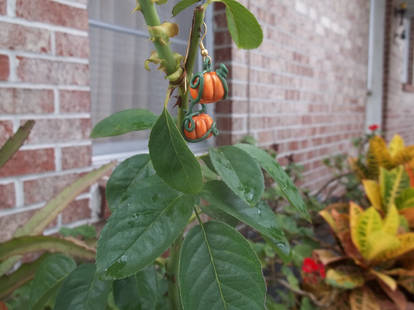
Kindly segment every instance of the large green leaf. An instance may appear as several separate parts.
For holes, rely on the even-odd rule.
[[[30,303],[33,309],[42,309],[50,297],[55,293],[62,282],[76,267],[76,263],[72,258],[59,254],[55,254],[46,258],[39,267],[34,278],[32,285],[31,284]]]
[[[113,211],[117,208],[128,195],[128,190],[130,187],[134,187],[134,183],[138,181],[146,178],[155,174],[155,172],[153,168],[148,154],[141,154],[129,158],[121,163],[113,172],[107,183],[106,190],[106,196],[109,208]]]
[[[194,227],[186,236],[181,250],[178,279],[183,310],[208,310],[213,309],[264,310],[266,290],[265,283],[262,275],[260,262],[249,244],[242,235],[228,225],[217,222],[209,222],[209,223]]]
[[[156,174],[142,182],[136,183],[136,187],[130,189],[130,195],[121,207],[116,209],[105,226],[98,241],[97,258],[97,269],[100,274],[104,272],[107,277],[116,279],[128,277],[150,264],[163,253],[184,229],[190,216],[195,202],[192,196],[179,194],[174,190],[166,185]]]
[[[19,127],[18,131],[14,135],[8,139],[4,145],[0,149],[0,168],[17,152],[24,142],[29,135],[35,123],[36,122],[32,120],[28,120],[23,126]]]
[[[95,251],[79,241],[76,242],[60,238],[45,236],[26,236],[22,237],[14,238],[6,242],[0,244],[0,261],[1,261],[13,256],[26,254],[32,252],[44,251],[53,252],[58,252],[77,257],[87,259],[95,259]]]
[[[270,176],[276,181],[283,195],[298,212],[306,219],[310,220],[310,216],[306,206],[298,190],[289,177],[283,169],[274,158],[268,154],[268,153],[261,149],[252,145],[246,144],[237,144],[236,147],[240,148],[246,152],[255,159]]]
[[[124,134],[129,132],[150,129],[153,125],[157,117],[157,116],[150,111],[145,109],[131,109],[118,112],[104,119],[97,124],[93,129],[91,134],[91,138],[97,138],[115,136]]]
[[[164,295],[167,291],[168,285],[164,280],[160,279],[153,265],[128,278],[114,281],[113,288],[115,302],[119,310],[159,310],[164,305],[168,303]]]
[[[209,151],[211,161],[215,169],[229,188],[242,199],[251,205],[255,205],[259,201],[264,190],[264,180],[262,172],[259,165],[245,152],[233,146],[226,146],[216,149],[212,147]]]
[[[7,296],[11,294],[11,293],[31,280],[32,280],[38,268],[42,263],[50,254],[45,254],[33,262],[24,264],[15,271],[9,275],[3,275],[0,279],[0,300],[5,300]]]
[[[251,207],[237,196],[221,181],[211,181],[206,184],[202,192],[202,197],[210,203],[210,205],[221,210],[234,217],[255,229],[269,239],[277,252],[284,259],[288,257],[289,253],[289,243],[280,227],[278,227],[278,221],[273,211],[266,204],[261,202],[255,209]],[[207,210],[210,206],[203,208]]]
[[[237,1],[233,0],[213,0],[216,1],[223,2],[226,6],[227,25],[233,40],[239,48],[246,49],[253,49],[259,47],[263,40],[263,32],[261,27],[254,15],[246,8]]]
[[[83,176],[66,188],[50,201],[42,208],[34,214],[24,226],[18,229],[14,235],[16,237],[27,235],[36,235],[42,233],[44,229],[48,226],[65,207],[87,188],[98,180],[115,166],[115,163],[110,163],[98,169],[94,170]]]
[[[64,281],[58,293],[54,310],[100,310],[105,309],[108,295],[111,289],[111,281],[107,281],[101,280],[95,272],[95,264],[83,264],[73,271]]]
[[[179,13],[192,5],[200,1],[201,0],[181,0],[173,7],[172,14],[174,16],[178,15]]]
[[[152,163],[158,175],[170,186],[184,193],[195,194],[201,190],[202,186],[202,175],[200,165],[194,155],[188,147],[185,141],[166,108],[164,108],[163,112],[152,129],[149,141],[149,150]]]

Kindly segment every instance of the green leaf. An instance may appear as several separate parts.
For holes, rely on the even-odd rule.
[[[131,109],[118,112],[104,119],[95,125],[90,136],[92,138],[97,138],[115,136],[125,134],[129,132],[150,129],[153,125],[157,117],[157,116],[150,111],[145,109]]]
[[[163,112],[152,129],[149,141],[149,152],[154,167],[158,175],[169,185],[179,191],[190,194],[196,194],[202,189],[202,175],[200,165],[194,155],[188,147],[185,141],[173,120],[167,109],[164,108]]]
[[[64,279],[76,268],[76,264],[74,260],[61,254],[55,254],[46,258],[39,267],[37,271],[31,286],[30,303],[32,305],[32,309],[43,309],[49,299],[56,291]]]
[[[23,264],[20,268],[9,275],[3,275],[0,279],[0,300],[5,300],[11,293],[27,283],[32,280],[38,268],[42,263],[50,254],[45,254],[36,260],[30,263]]]
[[[146,310],[159,310],[162,305],[168,302],[163,295],[166,293],[168,285],[161,286],[161,281],[153,265],[147,268],[128,278],[114,281],[113,287],[115,303],[120,310],[135,310],[139,309]]]
[[[18,237],[26,235],[36,235],[42,233],[44,229],[48,226],[65,207],[87,188],[98,180],[107,173],[114,167],[115,163],[110,163],[98,169],[94,170],[83,176],[69,186],[67,187],[32,216],[28,222],[22,227],[17,230],[14,236]]]
[[[95,254],[94,250],[88,247],[79,241],[73,242],[65,239],[47,236],[26,236],[22,237],[14,238],[4,243],[0,243],[0,261],[1,261],[13,256],[27,254],[27,253],[40,251],[57,252],[63,253],[68,255],[86,259],[95,259]]]
[[[23,126],[19,127],[18,131],[14,135],[8,139],[4,145],[0,149],[0,168],[17,152],[24,142],[29,135],[35,123],[36,122],[32,120],[28,120]]]
[[[117,208],[128,195],[128,189],[134,186],[134,183],[147,178],[155,174],[150,158],[148,154],[141,154],[129,158],[121,163],[113,172],[107,183],[106,192],[106,196],[109,208],[112,212]]]
[[[298,190],[289,177],[283,169],[276,160],[263,150],[252,145],[244,144],[239,144],[235,146],[239,148],[246,152],[256,160],[262,167],[277,183],[283,195],[298,212],[306,219],[310,221],[310,216],[306,206]]]
[[[217,222],[209,222],[201,226],[197,226],[190,230],[185,239],[181,250],[178,277],[183,310],[208,310],[212,309],[265,310],[265,304],[266,286],[262,275],[260,262],[249,244],[242,235],[228,225]]]
[[[95,272],[95,264],[83,264],[73,271],[64,281],[58,293],[54,310],[100,310],[105,309],[108,295],[111,289],[111,281],[105,281],[100,279]]]
[[[406,189],[402,191],[402,193],[396,198],[395,202],[398,209],[400,210],[414,207],[414,188],[406,188]]]
[[[343,266],[345,267],[340,267],[336,269],[328,269],[325,280],[327,284],[331,285],[331,286],[343,289],[352,289],[363,286],[365,280],[361,272],[358,268],[354,268],[347,266]]]
[[[221,176],[224,182],[235,194],[252,206],[256,204],[260,199],[264,190],[264,178],[259,165],[245,152],[233,146],[225,146],[217,149],[212,148],[208,151],[213,165],[218,174]]]
[[[105,226],[98,241],[97,258],[97,269],[99,273],[105,272],[106,277],[117,279],[129,276],[146,267],[165,251],[184,229],[190,216],[195,202],[193,196],[180,195],[168,186],[156,175],[147,179],[130,190],[131,194],[122,206],[116,209]]]
[[[82,237],[86,239],[91,239],[96,238],[97,233],[95,227],[91,225],[80,225],[82,226],[74,227],[75,228],[62,227],[59,232],[62,236],[67,237]]]
[[[263,235],[270,239],[271,243],[277,252],[283,259],[287,259],[289,255],[289,244],[282,230],[278,226],[278,222],[274,213],[265,203],[261,202],[257,207],[253,208],[238,197],[221,181],[211,181],[206,184],[201,194],[202,198],[208,201],[210,205],[221,210],[234,217],[255,229]],[[211,206],[207,206],[203,209],[207,209]]]
[[[173,7],[172,14],[175,17],[177,15],[182,11],[194,4],[200,1],[201,0],[182,0],[179,2]]]
[[[226,6],[226,13],[228,28],[233,40],[239,48],[246,49],[253,49],[259,47],[263,40],[263,32],[261,27],[254,15],[246,8],[238,2],[234,0],[213,0],[216,1],[223,2]]]
[[[380,174],[379,179],[381,196],[383,204],[386,211],[393,204],[396,202],[396,198],[401,194],[403,190],[410,187],[410,181],[408,176],[403,166],[399,166],[391,170],[387,170],[380,166]]]

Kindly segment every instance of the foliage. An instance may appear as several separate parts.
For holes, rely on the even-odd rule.
[[[368,201],[367,208],[362,208],[355,202],[331,204],[319,213],[329,225],[339,243],[327,249],[313,250],[313,256],[316,261],[322,263],[326,269],[326,279],[309,288],[305,286],[306,290],[314,295],[321,307],[329,309],[338,307],[342,304],[344,299],[348,300],[349,307],[353,310],[366,309],[408,309],[413,306],[412,287],[406,283],[414,283],[413,263],[409,263],[414,252],[414,234],[408,226],[412,226],[413,195],[414,189],[410,177],[409,165],[405,164],[410,158],[411,147],[404,147],[404,142],[400,136],[395,135],[387,148],[383,139],[375,135],[371,135],[368,139],[369,147],[365,156],[360,157],[369,158],[365,177],[370,177],[375,179],[361,179],[368,200],[360,199],[364,203]],[[337,300],[325,300],[326,292],[340,296]],[[355,173],[361,172],[356,169]]]
[[[365,156],[358,158],[350,158],[350,163],[353,169],[360,179],[368,179],[375,180],[379,175],[381,167],[389,170],[408,163],[414,159],[414,146],[405,146],[403,139],[399,135],[395,135],[388,145],[388,146],[383,138],[377,135],[373,135],[369,140],[369,146]]]
[[[95,248],[87,245],[84,241],[67,238],[39,236],[43,230],[82,189],[114,166],[110,165],[89,174],[54,198],[23,227],[16,232],[15,238],[0,245],[0,261],[10,267],[9,259],[19,260],[21,254],[33,251],[61,252],[67,255],[47,256],[44,261],[26,268],[29,274],[24,280],[30,292],[31,304],[36,310],[51,306],[55,309],[101,309],[108,308],[131,309],[231,309],[265,309],[266,287],[259,260],[251,245],[235,226],[244,225],[256,230],[282,260],[289,261],[291,253],[281,222],[262,198],[265,189],[263,169],[280,188],[280,195],[286,199],[290,214],[304,222],[309,221],[310,216],[298,190],[274,158],[255,146],[243,144],[213,148],[202,158],[194,156],[183,137],[183,117],[188,110],[189,86],[199,45],[203,51],[200,31],[207,6],[216,1],[224,3],[230,34],[238,47],[249,49],[258,47],[263,39],[263,32],[255,17],[245,7],[235,0],[207,0],[195,8],[186,55],[179,55],[171,50],[170,39],[179,32],[177,24],[159,21],[156,5],[164,4],[165,0],[138,0],[135,10],[142,13],[155,49],[144,65],[148,68],[149,63],[156,63],[169,81],[163,112],[158,117],[146,110],[135,109],[119,112],[99,122],[92,132],[91,137],[108,137],[140,130],[151,130],[148,143],[149,153],[134,156],[121,163],[110,176],[106,196],[112,214],[99,236],[96,248],[96,264],[92,263],[95,256]],[[179,92],[177,123],[171,115],[167,106],[175,89]],[[61,231],[67,235],[93,237],[93,233],[83,229]],[[173,11],[174,15],[199,1],[179,1]],[[304,309],[309,308],[309,301],[303,300]],[[13,293],[9,305],[15,301]],[[184,237],[190,223],[192,227]],[[9,281],[10,275],[3,275]]]

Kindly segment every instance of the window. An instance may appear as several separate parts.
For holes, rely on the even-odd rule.
[[[144,69],[144,62],[154,48],[148,39],[147,30],[143,17],[138,13],[131,13],[136,4],[135,0],[90,0],[88,9],[89,15],[91,54],[90,59],[91,83],[92,117],[93,125],[104,118],[116,112],[132,108],[146,108],[157,114],[161,114],[166,88],[168,83],[160,72],[153,67],[150,73]],[[131,133],[117,137],[93,140],[93,152],[94,158],[99,157],[120,158],[128,156],[132,153],[145,152],[147,147],[148,131]],[[179,35],[171,39],[172,49],[184,55],[192,17],[192,10],[185,10],[174,20],[180,27]],[[167,4],[158,7],[161,21],[171,20],[171,12],[174,2],[169,0]],[[207,143],[196,144],[196,151],[207,147]],[[206,22],[211,16],[211,11],[206,16]],[[213,50],[210,45],[209,50]]]
[[[414,66],[414,22],[412,18],[405,18],[404,21],[404,52],[403,75],[403,90],[411,92],[414,92],[414,84],[413,80],[414,78],[413,74]]]

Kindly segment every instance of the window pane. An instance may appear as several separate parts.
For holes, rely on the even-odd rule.
[[[118,111],[133,108],[146,108],[157,114],[161,113],[166,90],[168,83],[156,68],[150,64],[152,69],[149,73],[144,67],[144,62],[149,56],[154,47],[147,37],[139,33],[133,33],[137,30],[146,35],[147,30],[140,13],[130,13],[135,5],[135,0],[89,0],[89,7],[91,56],[90,58],[91,82],[92,114],[93,125],[104,118]],[[147,147],[148,131],[132,133],[117,137],[94,140],[94,155],[100,155],[113,153],[130,152],[141,150]],[[172,50],[184,54],[186,48],[185,43],[188,33],[188,28],[191,24],[192,10],[179,15],[180,36],[172,44]],[[169,0],[170,4],[158,7],[162,21],[169,17],[174,2]],[[176,109],[174,109],[173,114],[176,114]]]

